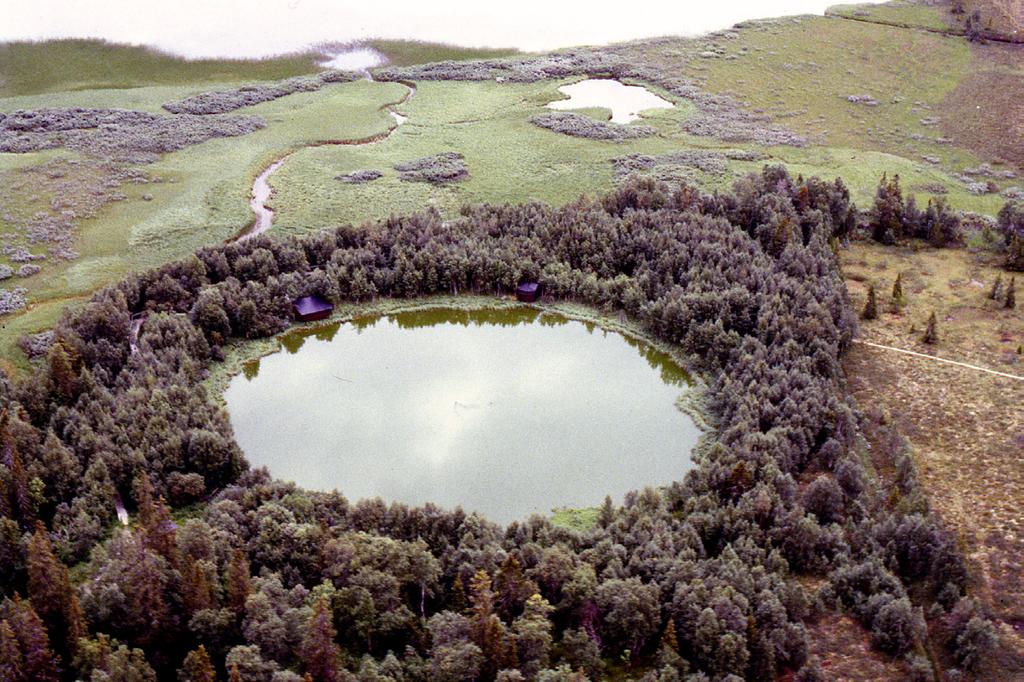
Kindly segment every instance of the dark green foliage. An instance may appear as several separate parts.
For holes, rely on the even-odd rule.
[[[869,285],[867,296],[867,300],[861,316],[864,320],[873,320],[878,318],[877,296],[874,285]]]
[[[941,248],[957,244],[961,241],[961,218],[951,210],[945,198],[941,197],[935,197],[929,200],[928,207],[921,219],[907,226],[913,236],[925,239],[935,248]]]
[[[67,561],[83,560],[80,597],[91,631],[117,637],[120,666],[145,676],[137,651],[160,677],[207,675],[200,645],[223,679],[284,680],[300,669],[314,680],[348,679],[351,672],[412,680],[571,679],[575,667],[599,678],[602,659],[657,662],[659,679],[677,679],[688,671],[716,679],[772,679],[805,665],[807,601],[791,579],[793,572],[828,573],[835,599],[870,628],[879,646],[901,654],[920,626],[900,579],[963,589],[963,574],[938,567],[955,564],[930,520],[882,517],[854,452],[857,421],[845,394],[840,357],[851,344],[856,325],[831,244],[847,237],[855,210],[843,184],[793,178],[782,168],[769,167],[736,183],[733,192],[708,195],[642,180],[627,182],[612,194],[563,206],[471,206],[449,222],[433,211],[299,238],[250,240],[202,250],[194,257],[130,277],[68,314],[55,328],[59,348],[36,377],[0,394],[10,415],[5,423],[0,551],[14,558],[8,594],[26,589],[19,537],[37,517],[53,531],[55,550]],[[267,336],[290,325],[291,299],[314,292],[337,302],[458,292],[507,293],[526,277],[544,282],[551,295],[629,315],[648,332],[698,358],[709,377],[717,440],[688,475],[667,488],[629,493],[622,506],[604,505],[596,528],[584,533],[558,528],[539,516],[502,527],[465,512],[366,500],[353,504],[337,493],[309,492],[247,468],[224,413],[199,384],[225,342]],[[200,517],[176,526],[166,503],[208,497]],[[109,534],[115,498],[125,499],[138,524]],[[45,596],[53,641],[64,647],[65,610]],[[134,353],[128,341],[131,314],[148,312]],[[79,478],[57,474],[70,455],[83,473]],[[83,657],[82,679],[106,664]],[[43,484],[41,504],[30,496],[34,476]],[[816,479],[802,494],[796,482]]]
[[[984,38],[982,16],[979,10],[974,10],[967,18],[965,22],[965,34],[968,40],[972,42],[983,42]]]
[[[899,175],[894,175],[891,179],[884,173],[876,191],[874,204],[869,214],[869,226],[872,239],[881,243],[891,245],[908,238],[922,239],[938,249],[961,242],[961,217],[951,210],[944,197],[930,198],[926,209],[922,211],[918,208],[915,197],[911,196],[904,200]]]
[[[1004,287],[1001,275],[997,275],[995,280],[989,293],[988,298],[995,301],[1003,300],[1004,292]]]
[[[1015,277],[1011,277],[1010,282],[1007,288],[1005,297],[1004,306],[1007,309],[1013,309],[1016,307],[1015,292]]]
[[[1003,237],[1006,256],[1006,267],[1011,270],[1024,271],[1024,202],[1018,201],[1008,201],[1002,208],[998,215],[998,226]]]
[[[893,312],[899,312],[905,304],[905,300],[903,290],[903,284],[902,273],[898,273],[893,285],[891,305]]]
[[[899,175],[894,175],[890,180],[884,173],[876,192],[875,201],[870,214],[870,224],[872,239],[884,244],[894,244],[905,237],[906,210]]]
[[[927,344],[935,344],[938,342],[937,325],[937,319],[936,314],[933,310],[928,319],[925,332],[922,338],[922,341]]]
[[[996,649],[998,639],[995,627],[976,602],[966,598],[959,601],[950,616],[951,634],[957,663],[966,671],[972,673],[977,671]]]

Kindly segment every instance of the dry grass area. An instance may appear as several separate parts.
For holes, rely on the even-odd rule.
[[[920,480],[934,510],[958,533],[970,566],[974,594],[984,600],[1003,622],[1002,628],[1018,651],[1024,651],[1024,448],[1024,382],[889,351],[857,345],[845,360],[851,390],[861,407],[882,410],[910,442]],[[843,268],[855,307],[863,309],[868,284],[875,284],[881,312],[877,320],[862,323],[860,339],[969,363],[1024,377],[1024,357],[1017,352],[1024,343],[1024,309],[1007,310],[986,297],[997,274],[1008,280],[989,254],[973,254],[963,249],[893,248],[858,242],[843,253]],[[890,292],[897,274],[902,272],[906,302],[900,311],[890,309]],[[937,312],[939,343],[930,347],[921,340],[928,315]]]
[[[1020,169],[1024,169],[1024,45],[990,43],[972,46],[972,65],[968,73],[938,107],[940,124],[944,134],[955,144],[969,149],[981,157],[1016,165]]]
[[[965,10],[965,16],[976,10],[981,13],[984,27],[995,34],[1006,38],[1019,40],[1024,39],[1024,0],[963,0],[963,6]]]
[[[872,648],[867,630],[849,616],[830,612],[808,627],[809,655],[818,657],[823,671],[830,682],[887,682],[906,678],[904,666]]]

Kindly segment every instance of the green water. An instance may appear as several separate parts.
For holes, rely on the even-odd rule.
[[[689,377],[669,356],[637,340],[582,322],[524,307],[467,312],[447,309],[401,313],[290,333],[283,338],[281,350],[250,364],[230,382],[225,398],[237,439],[253,466],[266,466],[273,475],[311,489],[337,489],[353,501],[371,496],[418,505],[426,502],[478,512],[503,523],[561,507],[598,506],[606,494],[619,501],[627,491],[680,479],[691,466],[690,452],[700,434],[691,420],[674,405],[688,385]]]

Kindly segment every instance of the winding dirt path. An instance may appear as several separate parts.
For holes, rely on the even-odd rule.
[[[251,192],[250,206],[255,216],[254,222],[232,241],[245,241],[270,229],[273,224],[273,210],[267,205],[273,193],[269,182],[270,176],[282,166],[289,156],[303,149],[332,145],[369,145],[388,139],[398,128],[406,122],[407,118],[394,109],[407,103],[416,93],[415,85],[410,82],[399,81],[407,90],[405,94],[399,101],[382,105],[381,110],[387,110],[396,123],[387,132],[358,140],[327,140],[302,146],[285,153],[270,164],[255,178]],[[372,77],[367,70],[365,74],[367,79],[373,81]]]

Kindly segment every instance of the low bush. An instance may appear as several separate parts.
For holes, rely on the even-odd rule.
[[[468,177],[469,169],[462,154],[455,152],[445,152],[394,165],[394,169],[399,171],[401,180],[409,182],[427,182],[433,184],[442,184],[459,181]]]
[[[642,125],[622,125],[599,121],[588,116],[572,112],[552,112],[536,115],[530,118],[530,122],[537,126],[570,136],[613,141],[622,141],[652,136],[658,132],[652,126]]]

